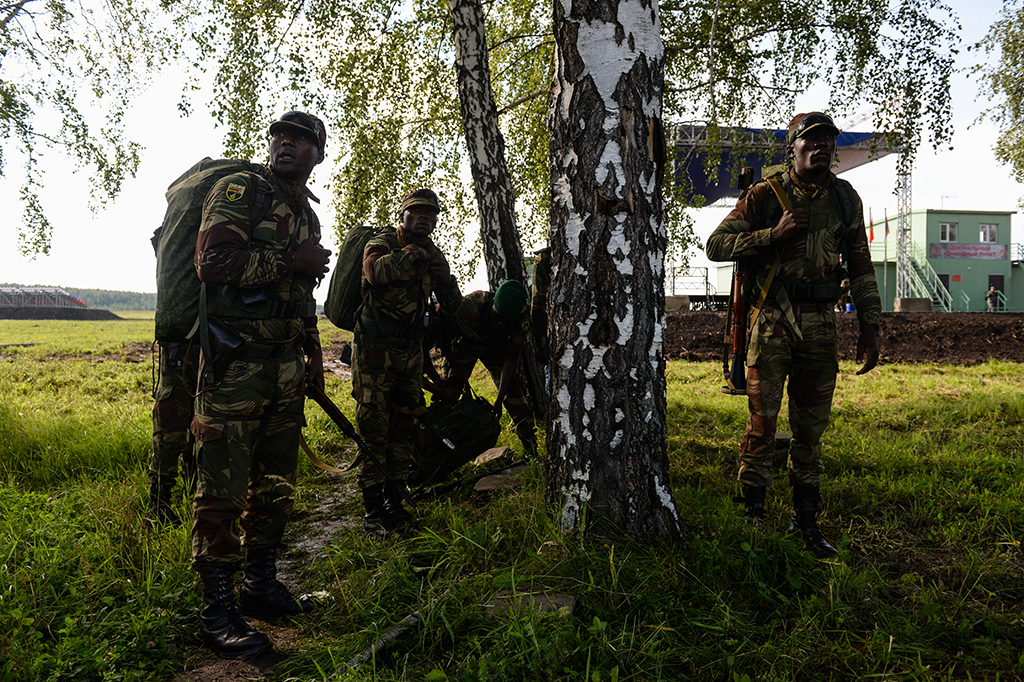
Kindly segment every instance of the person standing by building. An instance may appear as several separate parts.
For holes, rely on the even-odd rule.
[[[368,459],[363,461],[357,477],[365,508],[364,532],[383,538],[415,522],[412,515],[402,504],[402,493],[413,462],[415,428],[414,419],[407,411],[396,409],[396,404],[421,403],[424,367],[423,341],[429,326],[429,307],[432,294],[443,312],[452,313],[462,299],[446,258],[429,237],[436,228],[441,209],[438,197],[432,190],[423,188],[406,193],[399,205],[399,227],[395,230],[386,230],[371,238],[364,249],[362,262],[364,299],[354,333],[352,375],[352,394],[357,403],[356,428],[377,459],[387,467],[396,483]]]
[[[990,285],[990,288],[985,296],[988,312],[993,313],[997,312],[997,305],[999,293],[993,285]]]
[[[241,172],[221,179],[206,198],[194,262],[205,289],[213,357],[202,357],[201,377],[213,366],[213,383],[202,381],[191,429],[198,442],[199,481],[194,503],[192,538],[194,563],[202,581],[204,595],[199,627],[204,643],[224,658],[248,657],[272,647],[268,636],[250,627],[241,616],[268,618],[301,614],[314,608],[311,598],[296,598],[276,577],[276,554],[294,500],[306,382],[323,387],[323,367],[313,290],[327,271],[330,252],[320,245],[320,224],[308,201],[313,197],[305,185],[315,166],[324,160],[326,133],[318,117],[292,110],[270,125],[269,164],[259,173]],[[244,548],[244,578],[236,605],[233,581]],[[267,217],[251,226],[254,211],[263,210],[262,200],[271,202]]]
[[[743,293],[751,303],[746,382],[750,417],[741,443],[739,475],[746,515],[759,525],[766,521],[765,491],[772,483],[772,462],[784,384],[788,377],[789,412],[792,435],[788,464],[794,509],[788,532],[799,533],[816,556],[826,558],[837,554],[817,525],[823,467],[821,437],[829,422],[838,368],[838,350],[834,304],[840,295],[842,278],[848,276],[861,330],[856,350],[858,362],[867,355],[857,375],[874,369],[879,357],[877,334],[880,323],[881,303],[870,257],[861,201],[851,185],[830,172],[839,131],[829,116],[814,112],[795,116],[788,126],[786,169],[752,186],[708,239],[705,251],[712,261],[745,261],[753,275]]]

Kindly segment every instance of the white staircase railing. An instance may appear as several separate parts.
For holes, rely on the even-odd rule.
[[[913,243],[912,248],[911,259],[913,264],[914,280],[918,280],[923,290],[923,297],[932,299],[933,305],[937,304],[945,312],[950,312],[952,308],[952,297],[947,288],[942,282],[928,261],[924,251],[919,244]]]

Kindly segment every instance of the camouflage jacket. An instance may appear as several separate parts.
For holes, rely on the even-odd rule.
[[[303,318],[285,317],[264,319],[246,314],[244,310],[221,302],[226,298],[259,301],[313,302],[312,292],[317,283],[314,277],[294,274],[293,253],[301,242],[311,239],[320,241],[320,224],[305,195],[297,197],[297,192],[287,192],[274,182],[269,183],[274,192],[262,200],[270,202],[265,218],[250,229],[253,212],[257,210],[257,187],[261,179],[255,173],[239,173],[222,178],[209,193],[204,204],[203,217],[196,247],[195,264],[200,280],[207,284],[210,314],[221,319],[244,336],[252,339],[284,340],[293,338],[305,330],[307,338],[317,340],[315,315]]]
[[[529,310],[525,308],[505,329],[499,328],[495,321],[496,314],[493,310],[494,293],[489,291],[475,291],[464,297],[453,317],[460,334],[453,342],[453,349],[458,354],[460,346],[475,352],[478,348],[481,353],[476,353],[477,357],[484,351],[497,348],[507,349],[524,343],[530,328]]]
[[[425,313],[432,293],[436,295],[441,310],[446,313],[453,313],[462,298],[454,276],[445,284],[436,282],[429,272],[429,261],[418,259],[412,251],[403,249],[394,230],[389,230],[372,237],[365,247],[362,262],[364,302],[362,310],[362,316],[382,321],[390,328],[414,329],[423,327]],[[428,239],[425,248],[430,255],[447,262],[440,250]],[[385,337],[392,334],[384,331]]]
[[[782,244],[770,244],[771,229],[781,218],[783,209],[767,181],[758,182],[746,193],[708,239],[705,251],[711,261],[754,261],[759,286],[777,258],[779,265],[775,278],[781,283],[836,284],[841,255],[845,255],[845,263],[860,324],[880,325],[881,303],[865,230],[861,200],[849,183],[832,175],[826,189],[814,199],[799,189],[786,171],[780,178],[794,208],[802,208],[810,218],[807,230]]]

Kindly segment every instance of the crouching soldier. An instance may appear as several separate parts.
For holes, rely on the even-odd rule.
[[[438,345],[443,355],[442,374],[445,387],[460,392],[468,390],[468,381],[478,360],[488,369],[498,391],[494,403],[495,415],[500,418],[504,406],[512,419],[516,433],[527,456],[537,457],[538,449],[534,416],[529,406],[527,391],[516,375],[522,348],[530,331],[531,311],[526,288],[518,281],[508,280],[500,285],[495,292],[475,291],[464,297],[455,314],[445,320]]]

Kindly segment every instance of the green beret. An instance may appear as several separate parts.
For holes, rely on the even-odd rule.
[[[499,286],[494,295],[494,307],[498,314],[506,318],[514,318],[520,315],[526,307],[528,297],[528,293],[524,285],[514,280],[507,280]]]

